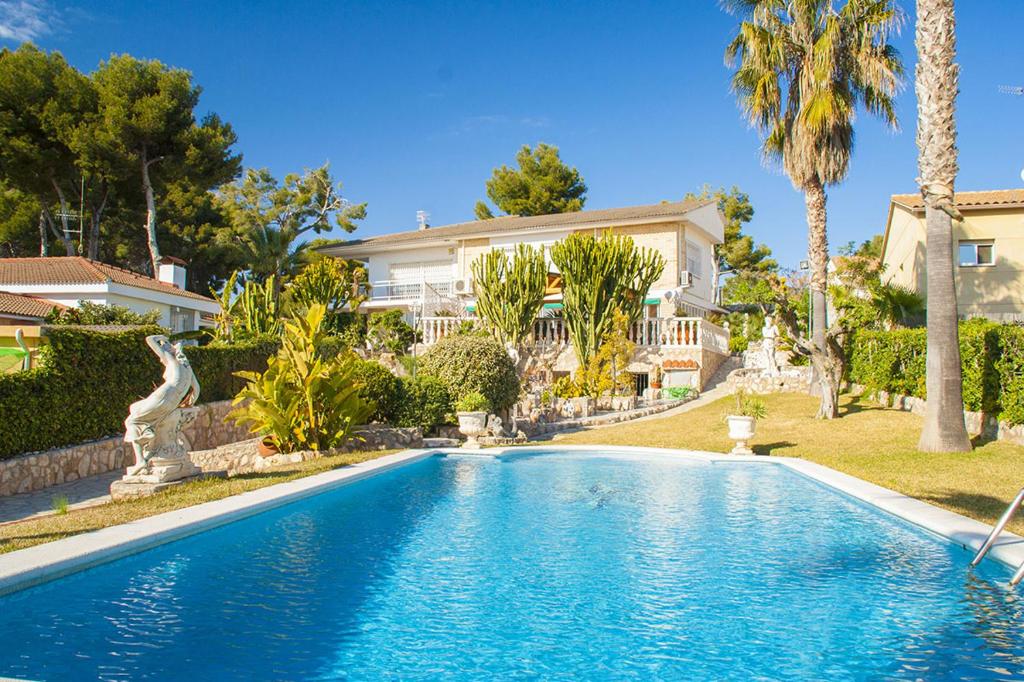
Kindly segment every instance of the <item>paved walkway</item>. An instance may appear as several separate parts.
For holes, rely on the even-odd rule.
[[[0,525],[17,521],[55,514],[53,501],[66,496],[70,509],[77,509],[104,503],[110,501],[109,490],[110,483],[123,475],[123,470],[118,470],[50,487],[37,491],[9,496],[0,497]]]

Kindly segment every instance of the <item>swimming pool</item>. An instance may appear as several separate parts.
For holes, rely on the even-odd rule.
[[[41,679],[185,679],[198,680],[555,677],[595,679],[847,678],[1024,678],[1024,604],[1005,583],[1012,571],[994,561],[967,572],[970,552],[778,465],[650,455],[572,451],[501,456],[435,456],[224,526],[0,598],[0,675]]]

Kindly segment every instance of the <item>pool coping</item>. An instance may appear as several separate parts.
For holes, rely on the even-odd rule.
[[[787,457],[741,456],[703,451],[644,447],[585,445],[546,445],[509,447],[472,451],[455,448],[440,448],[408,450],[287,482],[85,533],[0,555],[0,595],[9,594],[235,521],[378,474],[440,454],[453,454],[492,457],[516,453],[589,452],[682,457],[711,464],[754,463],[782,466],[942,537],[968,550],[977,550],[992,530],[988,525],[807,460]],[[1024,538],[1004,531],[987,557],[1015,569],[1024,562]]]

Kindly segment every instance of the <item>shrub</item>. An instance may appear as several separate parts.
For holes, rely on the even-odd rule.
[[[420,373],[435,376],[443,382],[454,400],[458,400],[468,393],[478,392],[485,396],[495,410],[504,410],[511,406],[518,398],[520,387],[514,364],[503,346],[493,338],[476,335],[454,335],[444,337],[424,353],[420,362]]]
[[[573,378],[569,376],[562,376],[555,381],[552,387],[553,394],[557,398],[563,399],[581,397],[583,394],[581,388]]]
[[[1024,423],[1024,328],[1014,325],[1001,325],[985,320],[972,320],[960,324],[960,338],[964,405],[967,410],[984,412],[1014,424]],[[852,339],[848,372],[850,381],[864,385],[870,392],[885,391],[895,394],[926,398],[926,329],[901,330],[888,331],[858,331]]]
[[[356,375],[361,383],[360,395],[367,401],[374,405],[374,410],[369,419],[378,422],[396,424],[402,401],[402,385],[399,379],[387,368],[377,362],[371,361],[361,361],[357,366]]]
[[[46,317],[46,323],[60,325],[133,325],[146,326],[158,324],[161,316],[159,309],[152,309],[144,313],[138,313],[126,307],[114,304],[102,304],[80,299],[76,307],[61,309],[55,307]]]
[[[419,334],[403,318],[401,310],[392,310],[384,312],[372,313],[367,320],[366,341],[370,348],[374,350],[382,350],[397,354],[404,354],[412,344],[419,340]]]
[[[396,425],[403,427],[420,427],[425,432],[429,432],[436,427],[449,421],[453,408],[450,395],[445,384],[435,377],[427,375],[421,375],[414,377],[402,377],[400,381],[401,387],[400,392],[401,398]]]
[[[667,387],[662,390],[662,396],[675,400],[686,398],[691,393],[691,388],[687,386],[680,387],[676,386],[677,387]]]
[[[0,375],[0,458],[7,458],[26,452],[66,446],[123,432],[123,423],[131,403],[149,394],[161,382],[162,366],[143,341],[147,335],[163,333],[159,327],[142,327],[126,331],[102,332],[62,326],[49,328],[39,367],[29,371]],[[278,342],[265,340],[231,346],[215,344],[203,347],[185,347],[201,388],[200,401],[207,402],[231,398],[243,382],[231,375],[235,370],[253,370],[265,367],[267,357],[275,352]]]
[[[230,414],[238,424],[250,424],[251,432],[270,438],[283,453],[301,450],[325,450],[338,447],[346,441],[356,425],[362,424],[375,408],[359,395],[362,386],[357,377],[361,362],[351,351],[325,359],[318,350],[318,344],[325,335],[323,324],[327,309],[323,305],[313,304],[306,316],[285,322],[281,349],[270,359],[264,372],[238,372],[248,383],[235,398],[235,404],[246,402]]]
[[[457,412],[489,412],[491,408],[491,403],[484,395],[475,391],[463,395],[455,404],[455,408]]]

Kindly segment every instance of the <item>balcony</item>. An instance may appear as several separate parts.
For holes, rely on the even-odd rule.
[[[729,354],[729,334],[725,329],[702,318],[690,317],[667,317],[663,318],[645,318],[632,324],[628,334],[629,339],[640,349],[707,349],[725,355]],[[531,347],[539,349],[554,349],[571,345],[565,318],[540,318],[535,321],[533,331],[528,342]],[[474,324],[480,323],[476,318],[426,317],[419,320],[423,345],[432,345],[444,336],[459,331],[467,321]]]
[[[447,298],[455,295],[453,280],[437,281],[382,280],[369,283],[368,290],[362,292],[368,296],[368,301],[372,303],[418,303],[438,297]]]

